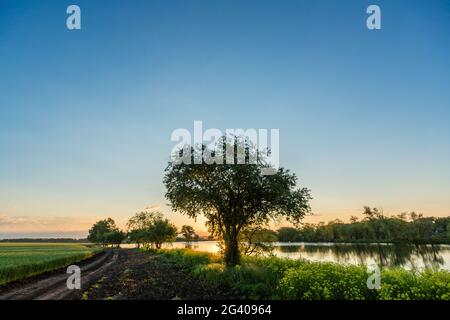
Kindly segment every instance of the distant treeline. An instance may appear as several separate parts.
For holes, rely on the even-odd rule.
[[[383,214],[382,210],[375,208],[364,207],[363,218],[351,217],[351,223],[345,223],[338,219],[331,221],[326,224],[322,222],[317,224],[305,223],[299,228],[292,228],[288,227],[280,228],[277,232],[278,241],[283,242],[399,242],[422,243],[450,243],[450,217],[434,218],[436,217],[425,217],[414,212],[401,214],[388,217]]]
[[[90,242],[86,239],[82,239],[64,238],[21,238],[17,239],[0,239],[0,242],[17,243],[88,243]]]
[[[283,242],[403,242],[422,244],[450,244],[450,217],[425,217],[414,212],[386,217],[381,210],[376,208],[364,207],[362,220],[353,216],[350,223],[345,223],[338,219],[326,223],[322,222],[316,224],[304,223],[299,228],[289,227],[283,227],[275,231],[268,229],[257,227],[243,231],[240,241],[258,246],[259,244],[276,241]],[[156,220],[155,231],[158,236],[157,243],[177,241],[197,241],[218,240],[212,237],[198,237],[191,226],[183,226],[181,230],[182,236],[177,236],[177,229],[166,220],[154,213],[139,213],[130,220],[136,219],[135,225],[129,223],[130,228],[127,233],[118,230],[113,220],[109,219],[100,221],[89,231],[90,239],[52,238],[33,239],[29,238],[0,240],[2,242],[28,243],[32,242],[41,243],[45,242],[58,243],[84,243],[119,244],[123,242],[144,244],[152,239],[149,229]],[[109,235],[113,240],[106,241],[104,235]],[[163,232],[169,225],[171,233]],[[119,235],[117,240],[113,239],[115,235]]]

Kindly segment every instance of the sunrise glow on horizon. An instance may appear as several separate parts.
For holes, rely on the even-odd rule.
[[[179,227],[188,224],[201,234],[207,235],[203,217],[195,220],[171,211],[162,181],[172,148],[171,134],[177,128],[194,131],[194,121],[201,120],[206,129],[253,128],[280,129],[280,165],[298,175],[298,186],[311,189],[313,215],[304,217],[304,222],[327,222],[338,218],[348,223],[350,216],[362,217],[363,206],[382,208],[387,216],[413,211],[440,218],[450,214],[450,4],[442,0],[432,7],[421,1],[408,2],[376,1],[383,9],[383,29],[371,32],[365,25],[367,2],[350,1],[343,7],[332,1],[299,2],[251,1],[239,2],[239,11],[235,11],[236,1],[136,1],[126,7],[118,0],[109,1],[107,6],[100,1],[76,1],[83,11],[83,28],[77,31],[68,31],[65,25],[67,3],[56,4],[51,1],[8,1],[0,3],[0,238],[21,237],[85,237],[90,226],[97,220],[112,217],[122,229],[133,214],[145,210],[159,210]],[[287,223],[279,222],[271,225],[274,229]]]

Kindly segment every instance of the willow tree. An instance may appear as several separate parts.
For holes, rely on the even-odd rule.
[[[233,266],[239,263],[240,254],[239,249],[239,236],[241,231],[251,226],[269,223],[273,219],[283,217],[294,223],[299,223],[306,213],[310,211],[309,203],[310,197],[309,190],[305,188],[297,188],[297,180],[296,175],[282,168],[273,168],[266,160],[267,150],[258,150],[255,145],[244,139],[223,137],[213,147],[204,145],[190,146],[183,146],[170,161],[165,173],[164,182],[167,189],[166,197],[170,202],[173,211],[181,213],[193,218],[203,215],[207,220],[206,224],[211,234],[222,239],[224,243],[224,261],[229,266]],[[272,174],[267,175],[267,168],[272,169]],[[233,161],[229,164],[230,150]],[[240,154],[244,150],[244,156]]]

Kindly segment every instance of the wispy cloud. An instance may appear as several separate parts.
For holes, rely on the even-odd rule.
[[[144,208],[145,211],[158,210],[161,208],[161,204],[155,204],[153,205],[149,205]]]
[[[36,232],[59,231],[75,231],[86,230],[96,221],[96,217],[90,218],[66,217],[62,216],[58,217],[40,217],[20,215],[12,215],[0,214],[0,232]]]

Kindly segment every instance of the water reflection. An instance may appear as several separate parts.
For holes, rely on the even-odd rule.
[[[303,244],[281,244],[276,247],[275,255],[295,259],[302,258],[314,261],[328,261],[341,263],[358,264],[367,264],[376,263],[381,266],[390,267],[395,267],[399,266],[409,269],[414,269],[418,270],[426,268],[438,269],[442,268],[450,270],[450,250],[449,246],[430,245],[384,244]]]
[[[376,263],[381,266],[388,267],[401,267],[408,269],[421,270],[425,268],[440,269],[450,270],[450,245],[440,245],[374,244],[345,244],[323,243],[275,243],[275,247],[273,253],[275,256],[293,259],[305,259],[319,262],[324,261],[351,264],[369,264]],[[219,249],[216,241],[201,241],[188,243],[182,242],[176,242],[172,244],[165,244],[163,248],[188,248],[193,250],[217,253]]]

